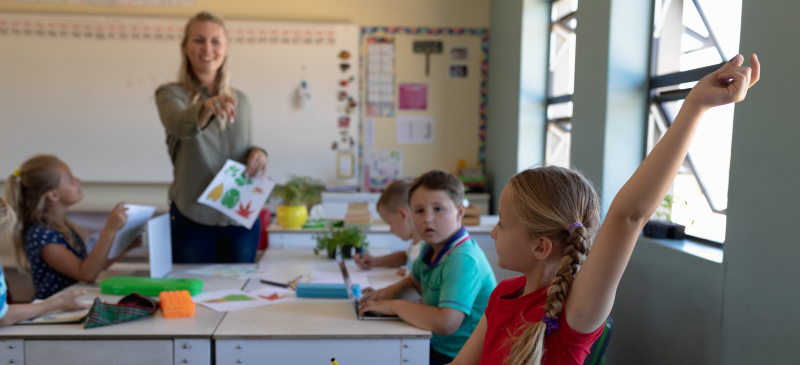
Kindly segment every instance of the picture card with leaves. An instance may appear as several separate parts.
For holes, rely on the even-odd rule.
[[[233,160],[227,160],[225,164],[198,199],[198,202],[216,209],[248,229],[252,227],[267,199],[275,186],[275,182],[263,175],[249,177],[245,174],[246,166]]]

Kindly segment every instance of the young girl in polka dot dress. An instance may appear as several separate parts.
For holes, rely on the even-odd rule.
[[[35,298],[44,299],[79,281],[92,282],[96,279],[100,272],[117,260],[107,258],[116,233],[127,223],[126,209],[123,202],[116,205],[109,216],[93,250],[88,253],[83,240],[85,230],[72,223],[68,218],[66,212],[68,207],[80,201],[83,197],[80,187],[80,180],[73,176],[68,166],[56,157],[47,155],[38,155],[28,160],[11,176],[6,180],[6,193],[8,202],[17,213],[19,220],[13,229],[13,241],[20,267],[30,270],[35,288]],[[137,238],[120,257],[129,250],[141,245],[141,239]]]
[[[38,303],[26,304],[8,304],[8,291],[2,269],[0,269],[0,326],[4,326],[11,325],[23,320],[39,316],[50,311],[70,311],[88,308],[91,304],[82,302],[78,299],[81,295],[86,294],[86,290],[74,290],[63,293],[63,294]],[[11,229],[16,223],[16,216],[4,199],[0,198],[0,243],[10,237]]]

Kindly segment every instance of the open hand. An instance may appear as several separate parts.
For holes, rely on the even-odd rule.
[[[743,56],[738,54],[716,71],[704,77],[695,85],[690,93],[686,98],[686,102],[696,103],[699,107],[708,108],[738,102],[744,100],[748,89],[754,85],[760,78],[760,64],[756,55],[751,55],[750,60],[751,67],[742,66],[744,60]]]
[[[259,175],[263,175],[265,172],[267,167],[268,161],[267,155],[261,150],[256,148],[252,148],[250,152],[247,159],[246,170],[245,172],[248,177],[253,177]]]
[[[235,106],[236,108],[237,103],[235,99],[229,95],[220,94],[204,101],[203,107],[214,115],[219,119],[223,121],[227,121],[232,124],[236,115]]]

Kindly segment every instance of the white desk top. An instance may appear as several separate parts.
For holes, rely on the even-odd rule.
[[[0,339],[16,338],[33,339],[129,339],[190,338],[210,338],[217,326],[225,315],[197,304],[194,317],[168,319],[163,317],[163,313],[159,310],[152,315],[132,321],[114,325],[88,329],[83,329],[83,323],[27,325],[17,325],[0,328]],[[168,277],[196,277],[204,281],[204,291],[228,289],[241,289],[247,281],[209,277],[191,276],[182,271],[207,265],[175,265],[173,273]],[[87,293],[79,299],[89,302],[98,297],[105,302],[116,303],[123,296],[101,294],[99,287],[95,284],[78,283],[69,288],[86,289]],[[111,276],[120,275],[130,275],[135,271],[147,269],[147,263],[116,263],[109,270],[102,273],[98,281]]]
[[[346,299],[329,299],[301,298],[296,301],[244,310],[228,312],[214,333],[213,339],[357,339],[416,338],[427,339],[432,337],[431,332],[414,327],[402,321],[358,321],[352,303]],[[259,263],[259,269],[275,270],[288,277],[303,273],[305,281],[312,270],[334,270],[338,264],[323,255],[315,256],[311,252],[268,250]],[[401,278],[394,275],[394,269],[364,271],[369,276],[371,284],[376,285],[382,281],[396,281]],[[357,272],[350,261],[347,268]]]
[[[476,226],[465,226],[468,232],[473,233],[490,233],[499,220],[498,216],[481,216],[481,224]],[[282,227],[276,222],[272,222],[266,230],[270,233],[281,233],[285,234],[298,233],[317,233],[326,232],[328,229],[320,228],[292,229],[287,229]],[[384,222],[376,219],[374,223],[370,228],[362,229],[363,232],[367,234],[374,233],[384,233],[391,234],[389,226]]]

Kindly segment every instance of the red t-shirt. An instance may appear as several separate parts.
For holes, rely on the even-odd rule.
[[[525,296],[518,296],[523,292],[526,282],[524,275],[507,279],[499,283],[492,293],[485,311],[488,326],[485,337],[481,359],[481,364],[503,364],[509,354],[512,344],[506,342],[510,337],[509,332],[516,334],[523,322],[523,318],[529,322],[540,321],[544,313],[544,307],[547,295],[547,286]],[[545,351],[542,364],[547,365],[583,364],[585,358],[588,354],[593,343],[602,333],[603,325],[593,332],[585,334],[577,332],[570,328],[565,317],[564,309],[558,316],[559,329],[545,336],[544,345]]]

